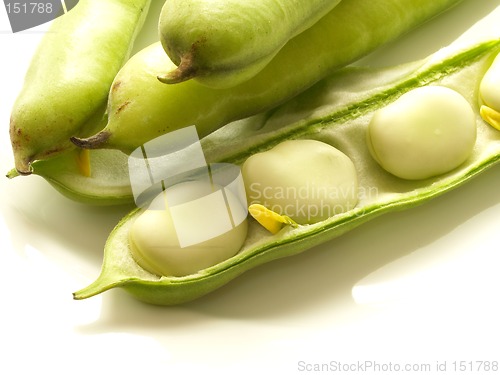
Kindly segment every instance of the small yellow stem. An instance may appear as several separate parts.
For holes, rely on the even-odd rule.
[[[500,131],[500,112],[497,111],[485,105],[482,105],[480,109],[480,114],[484,121],[485,121],[489,124],[496,129]]]
[[[88,149],[81,149],[77,154],[77,164],[80,174],[86,177],[90,177],[91,175],[90,154],[90,150]]]
[[[288,217],[277,213],[273,211],[268,209],[264,206],[259,204],[251,204],[248,210],[251,216],[265,228],[270,232],[274,234],[278,233],[285,225],[289,225],[297,228],[298,224]]]

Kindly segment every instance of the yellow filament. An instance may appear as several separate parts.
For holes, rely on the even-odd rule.
[[[77,154],[77,164],[80,174],[86,177],[90,177],[91,175],[90,154],[90,150],[88,149],[81,149]]]
[[[277,213],[273,211],[268,209],[264,206],[259,204],[251,204],[248,210],[252,217],[271,233],[274,234],[278,233],[285,225],[289,225],[297,228],[298,224],[288,217]]]
[[[500,113],[497,111],[485,105],[482,105],[480,109],[480,114],[484,121],[485,121],[493,127],[498,130],[500,130]]]

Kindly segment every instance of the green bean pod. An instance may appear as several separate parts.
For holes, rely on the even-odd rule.
[[[25,76],[24,85],[12,109],[10,124],[10,135],[17,171],[21,174],[31,174],[30,164],[36,160],[52,157],[74,146],[68,139],[72,136],[80,136],[97,131],[88,126],[89,120],[99,111],[103,112],[110,86],[116,74],[128,58],[135,38],[142,26],[151,0],[81,0],[71,11],[55,20],[39,45]]]
[[[368,2],[361,0],[344,0],[314,25],[288,42],[268,65],[257,75],[241,84],[227,89],[212,89],[191,80],[174,85],[165,85],[157,80],[157,76],[176,66],[170,61],[159,43],[148,47],[131,58],[117,76],[113,84],[108,105],[109,121],[102,131],[89,138],[72,140],[79,146],[85,148],[113,148],[129,153],[145,143],[163,134],[188,126],[195,125],[201,138],[228,123],[271,109],[300,93],[336,70],[360,58],[385,43],[396,38],[434,16],[457,4],[461,0],[376,0]]]
[[[358,174],[360,195],[357,206],[347,211],[310,225],[286,225],[275,234],[270,233],[254,220],[249,218],[247,239],[238,254],[215,265],[186,276],[157,276],[142,269],[130,255],[129,232],[143,209],[137,208],[121,220],[107,240],[101,273],[93,283],[74,294],[74,299],[84,299],[117,287],[124,289],[140,300],[153,304],[168,305],[183,303],[200,297],[226,284],[246,271],[267,262],[299,253],[338,236],[384,213],[414,207],[466,183],[473,177],[500,162],[500,132],[488,125],[481,117],[478,101],[479,83],[500,50],[500,7],[470,31],[474,38],[465,37],[425,59],[393,68],[374,70],[359,68],[347,68],[324,80],[273,112],[229,125],[202,140],[204,151],[209,161],[226,162],[242,165],[252,154],[270,149],[281,142],[291,139],[314,139],[330,144],[348,156],[353,162]],[[429,85],[437,85],[447,87],[460,93],[471,106],[477,128],[477,139],[472,153],[466,161],[449,172],[422,180],[407,180],[399,178],[382,169],[372,157],[366,139],[368,124],[376,111],[394,102],[406,92]],[[478,36],[476,30],[488,30]]]
[[[193,78],[210,87],[221,88],[233,86],[250,78],[263,68],[289,40],[313,25],[338,4],[341,0],[251,0],[247,1],[231,0],[208,1],[204,0],[167,0],[163,7],[159,22],[159,34],[162,45],[171,60],[176,64],[177,68],[159,77],[163,83],[177,83]]]

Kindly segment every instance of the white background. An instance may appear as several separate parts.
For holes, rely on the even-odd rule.
[[[314,364],[353,363],[371,361],[383,374],[389,365],[430,365],[434,371],[439,362],[442,373],[453,373],[453,361],[500,361],[499,245],[500,241],[500,167],[496,166],[462,187],[417,208],[380,217],[335,240],[296,256],[266,264],[248,272],[221,289],[189,304],[173,307],[157,307],[140,303],[121,290],[113,290],[85,301],[73,301],[71,293],[90,283],[99,273],[104,242],[109,232],[129,208],[102,208],[85,206],[63,198],[40,178],[33,176],[9,180],[0,177],[0,345],[0,374],[50,373],[55,374],[84,374],[111,371],[115,374],[158,374],[303,373]],[[500,5],[499,0],[466,0],[453,10],[364,59],[363,64],[389,65],[421,58],[448,44],[475,22]],[[0,173],[6,173],[13,165],[8,134],[9,114],[33,52],[47,25],[16,34],[11,33],[5,10],[0,8],[1,75],[0,84]],[[156,17],[162,2],[154,0],[150,19],[138,44],[144,45],[156,35]],[[331,367],[325,373],[363,373],[359,371],[341,371]],[[466,372],[489,374],[498,371]]]

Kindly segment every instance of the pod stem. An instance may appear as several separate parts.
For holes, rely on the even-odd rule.
[[[157,78],[160,82],[167,84],[171,84],[180,83],[188,80],[194,78],[197,74],[197,70],[193,64],[193,53],[191,52],[182,56],[180,63],[177,68],[167,73],[162,75],[158,75]]]
[[[10,170],[6,173],[6,177],[9,179],[12,179],[19,176],[21,174],[14,168]]]
[[[78,147],[85,149],[97,149],[102,147],[106,142],[109,138],[111,134],[109,131],[102,131],[92,136],[87,138],[70,137],[70,141]]]

